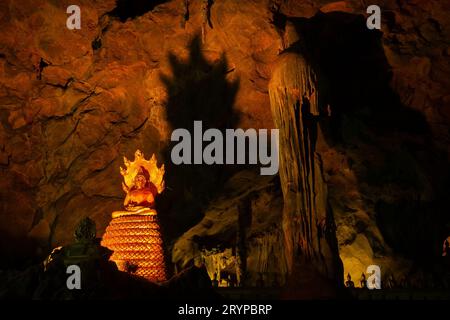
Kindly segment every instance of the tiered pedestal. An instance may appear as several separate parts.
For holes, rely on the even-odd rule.
[[[101,243],[105,247],[113,251],[113,253],[110,259],[115,262],[119,270],[134,274],[155,282],[166,281],[166,271],[164,258],[163,243],[158,221],[155,210],[151,210],[151,215],[147,212],[143,214],[128,212],[117,212],[113,213],[113,218],[106,230]]]

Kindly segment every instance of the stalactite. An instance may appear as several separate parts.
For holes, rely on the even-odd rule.
[[[229,281],[227,277],[230,272],[236,275],[237,271],[237,265],[236,256],[232,248],[227,248],[226,250],[220,251],[216,249],[210,250],[203,250],[201,254],[202,258],[202,261],[205,266],[209,276],[212,281],[215,277],[219,283],[219,286],[223,286],[225,282]]]
[[[283,228],[285,239],[285,249],[288,268],[290,273],[299,259],[315,263],[320,271],[330,276],[329,272],[333,270],[333,260],[337,254],[332,252],[321,230],[323,224],[329,224],[327,213],[327,190],[321,174],[321,166],[320,157],[315,150],[317,136],[319,112],[319,103],[318,80],[315,71],[300,53],[291,51],[280,55],[273,72],[269,87],[271,109],[276,127],[280,129],[280,167],[279,171],[285,204],[283,214]]]

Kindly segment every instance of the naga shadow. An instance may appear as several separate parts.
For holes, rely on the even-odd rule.
[[[188,46],[188,58],[183,60],[171,53],[168,57],[171,68],[171,75],[160,74],[161,79],[167,89],[168,97],[166,107],[166,117],[172,129],[183,128],[188,130],[191,134],[191,146],[193,147],[194,133],[193,129],[194,121],[202,121],[203,132],[209,128],[217,128],[223,133],[226,128],[234,128],[239,120],[239,116],[234,107],[236,95],[239,88],[239,80],[229,81],[226,76],[231,72],[224,54],[214,62],[209,62],[203,54],[200,37],[196,35],[190,42]],[[164,152],[166,163],[166,180],[167,190],[161,197],[158,203],[164,215],[160,216],[165,226],[167,239],[175,239],[200,221],[210,201],[228,178],[233,170],[230,166],[223,165],[187,164],[174,165],[171,159],[171,149],[179,142],[171,142]],[[191,147],[192,162],[194,153]]]

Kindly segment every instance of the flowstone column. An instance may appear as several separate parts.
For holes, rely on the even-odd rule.
[[[283,229],[285,241],[285,254],[289,274],[296,268],[304,264],[311,266],[322,275],[330,279],[338,279],[338,272],[339,258],[337,249],[334,224],[332,214],[327,204],[327,187],[322,175],[322,167],[320,155],[316,151],[316,145],[318,137],[318,122],[320,117],[319,94],[318,90],[319,86],[317,75],[313,68],[302,53],[295,30],[291,29],[287,31],[285,42],[290,44],[290,48],[281,53],[275,65],[269,86],[270,104],[275,125],[280,131],[280,167],[279,172],[282,188],[284,201],[283,218]]]

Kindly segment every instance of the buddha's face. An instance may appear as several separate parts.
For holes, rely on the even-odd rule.
[[[136,189],[140,189],[138,190],[144,189],[146,182],[146,180],[144,176],[142,175],[138,175],[137,177],[136,175],[135,181],[135,185]]]

